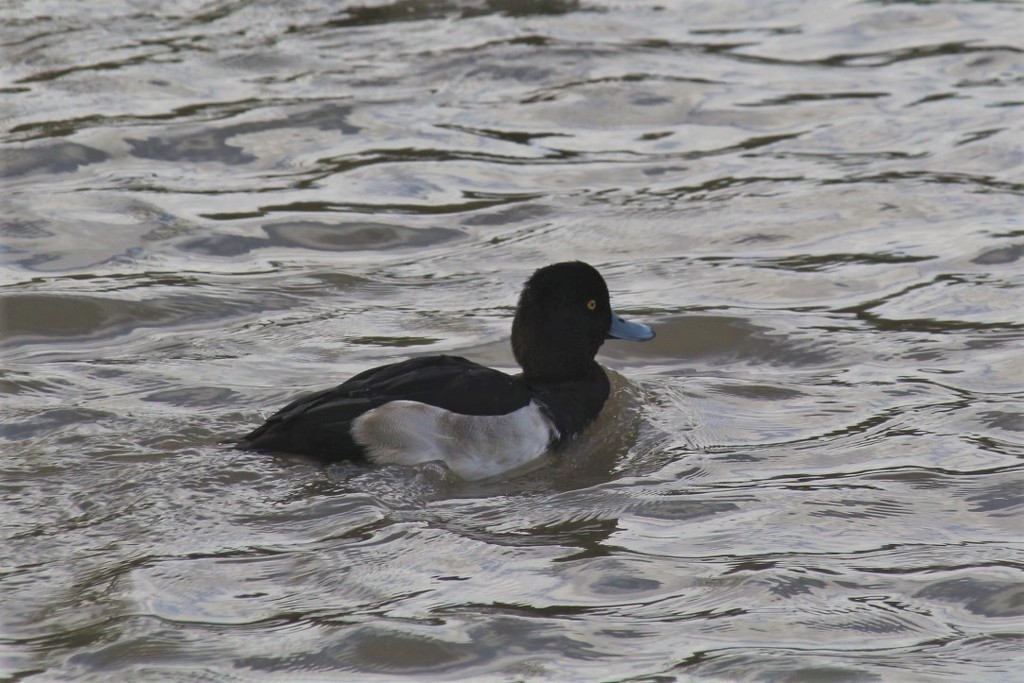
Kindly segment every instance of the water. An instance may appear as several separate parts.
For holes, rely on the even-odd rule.
[[[1015,681],[1024,662],[1024,269],[1024,5],[1010,2],[523,2],[8,2],[2,6],[3,275],[0,674],[14,680],[305,680]],[[511,370],[507,336],[518,287],[535,267],[571,257],[591,261],[607,276],[617,309],[658,329],[650,344],[607,343],[600,359],[613,371],[615,397],[595,428],[567,453],[519,476],[469,484],[433,465],[368,471],[237,452],[223,446],[301,391],[329,386],[366,367],[422,353],[455,353]]]

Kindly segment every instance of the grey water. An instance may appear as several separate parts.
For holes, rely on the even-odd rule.
[[[0,296],[2,416],[0,448],[0,679],[19,681],[197,680],[452,681],[1020,681],[1024,650],[1024,3],[873,0],[630,0],[101,1],[7,0],[0,5]],[[606,343],[599,358],[615,382],[613,400],[579,443],[522,474],[468,484],[434,463],[414,468],[318,467],[298,459],[238,452],[225,445],[301,392],[333,385],[362,369],[420,354],[450,353],[514,371],[507,336],[519,286],[537,266],[565,259],[585,259],[605,273],[616,309],[657,329],[650,344]]]

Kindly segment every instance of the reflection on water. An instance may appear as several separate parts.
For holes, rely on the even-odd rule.
[[[550,2],[491,0],[370,3],[269,2],[13,4],[5,17],[0,225],[3,422],[0,495],[7,562],[0,571],[0,674],[17,680],[162,678],[388,680],[1015,680],[1024,644],[1022,321],[1021,11],[1015,3]],[[367,367],[415,354],[454,353],[510,370],[509,318],[521,283],[536,266],[575,257],[595,263],[608,279],[616,309],[658,329],[649,345],[605,344],[614,395],[596,425],[566,452],[502,480],[461,482],[439,465],[372,469],[237,452],[224,445],[301,391],[330,386]]]

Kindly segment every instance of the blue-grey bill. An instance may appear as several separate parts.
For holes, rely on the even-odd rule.
[[[611,326],[608,333],[608,337],[616,339],[636,341],[646,341],[654,338],[655,332],[648,326],[640,323],[627,321],[613,313]]]

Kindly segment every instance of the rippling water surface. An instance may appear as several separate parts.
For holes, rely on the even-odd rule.
[[[69,2],[8,0],[2,11],[2,384],[0,674],[16,680],[342,680],[1015,681],[1024,662],[1024,5],[1014,2],[785,1],[635,2],[509,0]],[[421,353],[455,353],[510,370],[507,336],[518,287],[536,266],[576,257],[596,264],[607,277],[617,309],[658,329],[649,345],[606,344],[601,360],[613,373],[615,397],[591,432],[568,452],[519,477],[465,484],[437,465],[365,471],[236,452],[223,445],[303,390],[329,386],[366,367]]]

